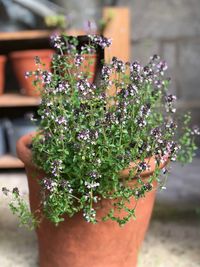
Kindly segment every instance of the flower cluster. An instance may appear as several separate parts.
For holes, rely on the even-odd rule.
[[[113,56],[111,62],[103,65],[99,79],[96,84],[91,82],[91,76],[95,74],[89,71],[91,63],[85,65],[85,53],[98,52],[99,46],[103,49],[111,44],[112,41],[101,36],[91,35],[87,44],[81,43],[75,38],[69,38],[65,36],[53,36],[52,41],[57,52],[52,59],[52,72],[37,69],[41,75],[36,75],[36,80],[40,80],[42,102],[38,111],[40,122],[38,134],[33,139],[32,149],[34,163],[44,170],[46,176],[42,182],[42,187],[45,192],[44,201],[44,214],[56,224],[63,220],[64,213],[70,216],[81,211],[85,220],[94,223],[98,222],[97,215],[102,199],[109,199],[114,208],[103,218],[115,220],[121,225],[125,224],[134,214],[134,209],[128,209],[127,205],[130,198],[139,199],[152,189],[154,180],[162,182],[162,178],[167,172],[167,167],[161,171],[160,164],[170,160],[183,159],[191,159],[195,148],[193,135],[198,132],[197,128],[190,130],[187,125],[189,121],[187,116],[184,124],[184,128],[177,141],[177,124],[174,117],[176,97],[167,91],[171,81],[164,76],[167,69],[167,63],[161,60],[159,56],[154,55],[146,66],[142,66],[138,61],[130,62],[125,62]],[[123,179],[120,174],[122,170],[129,167],[132,162],[135,166],[129,173],[128,181],[135,176],[137,182],[132,186]],[[149,177],[149,181],[143,179],[144,172],[151,171],[150,159],[155,161],[155,172]],[[128,212],[127,216],[119,219],[115,214],[115,206]],[[184,150],[184,155],[180,156],[180,150]]]
[[[112,44],[112,40],[108,38],[102,36],[96,35],[89,35],[89,37],[94,44],[99,46],[104,49],[104,48],[108,47]]]

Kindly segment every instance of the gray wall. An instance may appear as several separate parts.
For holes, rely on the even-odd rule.
[[[193,117],[193,123],[196,123],[200,125],[200,0],[122,0],[118,1],[118,5],[126,5],[130,7],[132,20],[131,25],[131,33],[132,59],[138,59],[144,64],[146,63],[151,55],[155,53],[159,54],[164,59],[168,62],[169,68],[169,74],[172,78],[172,83],[171,90],[177,95],[180,100],[180,113],[182,110],[191,110]]]

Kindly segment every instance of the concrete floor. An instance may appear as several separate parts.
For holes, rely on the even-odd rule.
[[[139,258],[139,267],[200,267],[200,217],[195,213],[195,209],[200,207],[200,194],[199,190],[200,186],[200,159],[196,158],[192,164],[180,169],[179,165],[175,165],[168,181],[166,190],[158,194],[157,200],[153,217],[144,243]],[[37,246],[35,234],[23,228],[19,228],[17,218],[11,214],[8,208],[6,198],[0,193],[0,267],[37,267]],[[27,187],[26,178],[24,173],[0,173],[0,188],[4,186],[11,188],[18,186],[27,198]]]

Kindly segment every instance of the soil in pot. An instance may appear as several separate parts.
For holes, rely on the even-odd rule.
[[[66,216],[64,221],[57,227],[47,220],[43,218],[42,222],[37,230],[37,234],[39,246],[39,257],[40,267],[81,267],[85,266],[90,267],[136,267],[137,261],[137,256],[146,232],[150,219],[155,198],[156,190],[152,190],[146,194],[146,198],[142,198],[137,202],[136,211],[137,220],[132,220],[121,228],[117,223],[112,221],[100,222],[94,225],[86,222],[83,217],[81,212],[70,218]],[[40,171],[32,164],[32,160],[30,146],[33,134],[29,134],[21,138],[17,144],[17,150],[19,158],[24,162],[28,178],[30,203],[32,212],[37,210],[40,205],[40,187],[37,181],[46,175]],[[101,217],[107,213],[112,204],[110,200],[102,200],[101,207],[97,212],[97,217]],[[145,173],[144,181],[152,173],[154,166],[151,166],[151,171]],[[134,207],[136,203],[135,199],[131,199],[130,206]],[[120,214],[121,217],[126,214]],[[150,164],[154,162],[153,159]]]
[[[5,76],[4,70],[5,68],[6,56],[2,55],[0,55],[0,95],[2,95],[4,90]]]
[[[37,56],[40,58],[41,62],[45,64],[45,69],[50,71],[52,55],[54,54],[54,50],[48,49],[43,49],[39,50],[35,50],[17,51],[11,53],[10,56],[15,74],[20,84],[21,88],[21,93],[28,96],[39,96],[40,94],[41,93],[34,88],[33,83],[34,78],[33,77],[25,78],[25,73],[28,71],[34,71],[38,68],[36,67],[34,58]]]

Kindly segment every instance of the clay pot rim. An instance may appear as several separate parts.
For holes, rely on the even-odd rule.
[[[29,146],[31,143],[32,138],[38,133],[36,132],[32,132],[30,133],[25,135],[20,138],[17,142],[16,146],[17,154],[18,156],[25,165],[25,166],[29,166],[33,168],[40,169],[36,166],[35,166],[32,160],[32,154],[31,149],[28,148],[28,144]],[[140,173],[140,177],[144,178],[147,177],[151,176],[154,172],[156,168],[156,164],[155,157],[153,156],[148,158],[147,159],[146,157],[145,162],[149,164],[150,168]],[[132,162],[131,161],[130,165],[127,169],[120,171],[120,174],[121,178],[128,178],[129,174],[129,171],[136,166],[136,163]],[[164,159],[164,162],[160,163],[159,168],[161,169],[165,167],[169,162],[169,158],[167,155]],[[140,162],[139,159],[138,162]]]
[[[18,51],[14,51],[9,54],[9,57],[13,59],[24,58],[32,58],[36,56],[50,56],[48,55],[53,54],[56,52],[52,49],[34,49],[32,50],[26,50]]]

